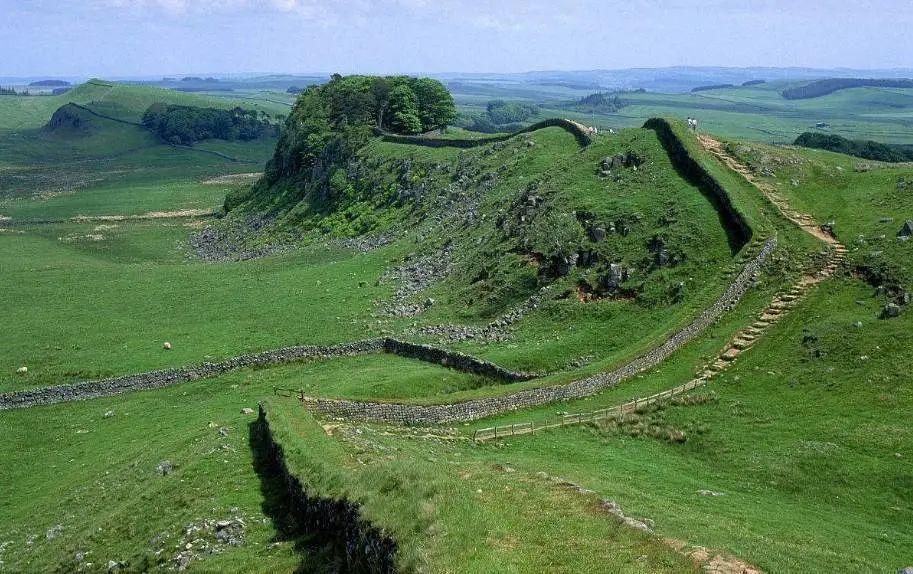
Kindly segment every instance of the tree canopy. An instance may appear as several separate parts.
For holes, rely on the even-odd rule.
[[[285,123],[274,156],[267,166],[267,181],[273,183],[283,178],[301,181],[329,181],[335,168],[343,164],[352,153],[367,142],[375,128],[402,134],[413,134],[446,127],[457,117],[452,96],[439,81],[428,78],[416,78],[405,76],[389,76],[385,77],[354,75],[346,76],[334,74],[328,83],[308,87],[299,96]]]
[[[913,146],[893,144],[886,144],[870,140],[850,140],[835,134],[827,134],[815,132],[804,132],[794,141],[795,145],[832,151],[871,160],[890,162],[898,162],[913,161]]]
[[[211,138],[227,140],[241,140],[245,141],[276,133],[276,127],[269,122],[269,117],[264,113],[237,107],[230,110],[154,103],[143,114],[142,122],[145,127],[159,136],[165,142],[181,145],[191,145],[196,142]]]

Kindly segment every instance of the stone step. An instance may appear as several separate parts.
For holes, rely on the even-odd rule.
[[[740,350],[744,350],[750,347],[753,342],[749,340],[742,339],[738,339],[732,342],[732,346],[736,349]]]
[[[719,357],[724,361],[731,362],[740,355],[741,351],[736,348],[730,348]]]

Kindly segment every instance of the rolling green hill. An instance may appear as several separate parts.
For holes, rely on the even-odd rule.
[[[456,132],[403,138],[372,130],[377,114],[365,98],[299,101],[281,138],[168,147],[131,121],[157,97],[182,105],[226,106],[209,96],[94,83],[75,89],[79,102],[18,100],[22,128],[0,111],[0,263],[4,327],[0,340],[0,407],[7,393],[192,365],[200,369],[240,355],[235,367],[211,377],[134,392],[0,412],[0,492],[0,540],[1,568],[13,572],[47,571],[508,572],[885,572],[909,565],[913,436],[905,421],[913,400],[906,370],[911,360],[911,244],[899,231],[913,215],[913,170],[822,151],[694,136],[675,118],[593,135],[585,126],[557,119],[523,133],[486,140]],[[661,109],[681,115],[699,100],[710,118],[763,117],[787,127],[807,120],[777,106],[773,83],[671,96],[641,94],[619,114]],[[387,336],[466,355],[324,354],[266,365],[245,362],[247,354],[296,345],[335,345]],[[438,424],[375,414],[459,408],[473,400],[499,405],[482,419],[469,413]],[[532,375],[513,382],[466,369],[467,356]],[[520,404],[516,396],[544,396],[601,376],[612,379],[582,394]],[[694,388],[655,403],[643,398],[691,382]],[[634,400],[641,402],[618,415],[582,416]],[[320,410],[326,399],[345,401],[352,411]],[[551,428],[519,434],[532,421],[551,421]],[[493,440],[473,440],[492,426],[503,430]],[[856,87],[816,99],[854,98]]]

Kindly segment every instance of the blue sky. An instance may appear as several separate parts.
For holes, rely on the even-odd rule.
[[[554,69],[608,69],[689,65],[885,68],[913,66],[913,3],[909,0],[620,0],[499,0],[0,0],[0,76],[151,76],[186,73],[269,72],[505,72]]]

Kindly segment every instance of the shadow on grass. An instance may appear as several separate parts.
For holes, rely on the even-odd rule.
[[[273,542],[291,542],[296,553],[301,556],[301,562],[295,570],[296,574],[334,574],[346,571],[344,566],[340,565],[331,546],[327,544],[322,544],[314,537],[307,534],[297,522],[289,502],[286,485],[282,472],[275,460],[270,453],[268,440],[259,423],[255,421],[249,424],[249,441],[252,453],[252,465],[260,480],[260,488],[263,499],[261,506],[263,513],[271,519],[276,530]]]

